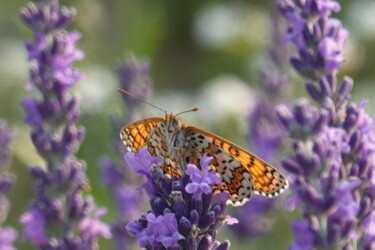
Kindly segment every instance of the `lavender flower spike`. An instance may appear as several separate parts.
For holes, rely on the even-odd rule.
[[[26,44],[29,60],[33,62],[30,72],[30,81],[26,87],[31,90],[35,88],[39,91],[42,99],[26,98],[22,104],[26,112],[25,122],[32,127],[31,139],[38,152],[45,162],[45,167],[37,166],[30,168],[30,174],[34,181],[34,186],[36,194],[33,203],[20,219],[24,227],[24,237],[29,240],[40,249],[96,249],[98,236],[111,237],[108,226],[100,221],[100,216],[104,214],[106,210],[97,207],[91,197],[83,197],[82,190],[88,183],[85,175],[86,163],[74,157],[84,137],[84,128],[75,126],[80,114],[77,97],[71,95],[67,92],[82,77],[82,73],[72,68],[72,63],[83,58],[83,52],[76,48],[75,44],[80,37],[78,31],[68,32],[63,29],[71,22],[76,14],[75,10],[59,6],[59,0],[29,2],[28,6],[21,10],[21,17],[34,33],[34,40]]]
[[[14,135],[13,132],[3,120],[0,120],[0,249],[15,250],[13,244],[16,239],[18,235],[17,231],[13,228],[5,226],[5,222],[8,216],[8,212],[10,209],[10,203],[7,198],[6,194],[13,185],[15,180],[15,176],[11,174],[6,172],[6,164],[9,160],[11,156],[10,143]]]
[[[308,94],[318,103],[318,109],[305,100],[299,102],[291,111],[284,107],[278,107],[278,116],[294,141],[293,146],[294,154],[284,158],[281,163],[290,174],[291,185],[294,195],[286,204],[289,209],[298,208],[303,216],[302,220],[293,221],[292,226],[296,240],[290,245],[290,249],[375,249],[375,239],[373,231],[375,225],[374,217],[375,209],[375,174],[375,120],[365,112],[365,101],[358,104],[350,103],[350,93],[354,81],[348,77],[344,77],[338,87],[337,74],[344,59],[343,49],[349,33],[342,26],[339,20],[331,18],[331,14],[340,10],[339,2],[332,0],[282,0],[279,4],[280,13],[288,20],[289,27],[286,39],[295,45],[299,53],[289,60],[299,74],[307,78],[306,87]]]
[[[214,173],[208,170],[212,157],[203,156],[200,162],[199,166],[188,165],[188,169],[178,180],[175,176],[171,179],[164,175],[159,163],[161,159],[152,158],[147,149],[143,147],[137,154],[131,153],[126,153],[125,158],[126,162],[134,169],[146,176],[149,188],[148,193],[152,194],[150,201],[152,210],[144,214],[137,220],[129,222],[126,227],[128,233],[138,239],[140,247],[144,247],[147,249],[177,249],[182,250],[193,249],[212,250],[229,249],[229,242],[226,241],[221,244],[215,241],[218,228],[228,221],[228,225],[236,221],[225,215],[227,195],[219,197],[212,196],[212,189],[215,183],[221,182]],[[198,169],[202,169],[201,173]]]

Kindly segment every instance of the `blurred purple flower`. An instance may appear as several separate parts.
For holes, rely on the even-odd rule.
[[[69,33],[63,29],[71,22],[76,14],[75,10],[59,6],[59,0],[37,1],[31,2],[21,10],[21,16],[34,33],[34,40],[26,44],[29,60],[33,62],[30,71],[30,81],[26,89],[36,88],[43,98],[38,99],[28,98],[24,100],[23,105],[26,112],[26,117],[24,121],[32,127],[31,138],[39,154],[47,162],[45,167],[36,166],[30,168],[30,173],[34,181],[34,186],[36,195],[32,205],[21,217],[20,221],[24,226],[24,236],[40,248],[47,249],[97,249],[97,237],[101,235],[107,238],[111,236],[107,225],[98,220],[105,210],[96,206],[90,196],[82,197],[82,190],[87,184],[87,178],[85,174],[86,166],[85,162],[76,159],[74,155],[77,151],[84,137],[84,128],[74,125],[80,116],[78,98],[68,94],[68,90],[75,85],[82,76],[82,73],[72,68],[72,62],[83,59],[83,52],[74,46],[81,35],[76,31]]]
[[[7,172],[6,166],[11,157],[11,142],[14,136],[14,131],[7,125],[5,121],[0,120],[0,200],[1,198],[0,207],[0,225],[7,218],[7,214],[10,208],[8,199],[7,199],[5,194],[13,185],[15,181],[15,176]]]
[[[344,58],[343,53],[343,49],[347,36],[348,32],[341,27],[341,23],[337,20],[329,17],[332,12],[339,12],[340,6],[335,0],[309,0],[302,3],[295,0],[283,0],[279,2],[279,9],[282,14],[287,19],[289,24],[287,40],[292,42],[298,49],[298,54],[299,58],[295,57],[291,58],[291,63],[297,71],[304,76],[311,79],[318,80],[320,76],[325,74],[329,75],[337,72],[341,65]]]
[[[327,74],[330,74],[336,70],[339,69],[344,60],[344,57],[342,53],[342,49],[339,45],[335,39],[328,37],[320,41],[317,47],[319,53],[324,59],[324,63],[326,66]]]
[[[135,219],[139,214],[139,210],[142,206],[144,201],[141,192],[138,190],[134,190],[134,187],[129,185],[124,185],[117,187],[115,191],[115,198],[119,213],[121,217],[126,218],[129,220]]]
[[[126,169],[117,167],[115,163],[112,160],[112,159],[106,156],[102,156],[99,160],[99,165],[102,171],[102,181],[105,186],[116,188],[117,186],[121,184],[122,181],[125,177],[125,170]]]
[[[81,220],[79,227],[81,238],[85,239],[85,241],[91,242],[95,242],[100,235],[107,239],[111,238],[111,234],[110,229],[108,225],[100,221],[100,217],[107,213],[107,209],[103,208],[99,208],[99,209],[95,211],[94,215],[91,217],[86,217]]]
[[[145,247],[148,249],[161,249],[169,247],[172,249],[200,249],[205,250],[212,249],[216,250],[229,248],[229,242],[218,243],[215,240],[218,228],[226,221],[225,211],[226,207],[225,203],[226,199],[213,199],[212,194],[212,190],[213,182],[218,179],[207,169],[212,157],[203,156],[198,167],[189,165],[188,170],[178,179],[175,177],[169,178],[165,176],[155,158],[152,158],[147,149],[148,148],[143,148],[138,154],[141,156],[130,152],[126,154],[125,158],[128,164],[135,169],[145,168],[144,163],[148,163],[148,173],[142,170],[138,172],[145,174],[149,185],[154,191],[150,197],[150,203],[152,210],[143,215],[136,221],[129,222],[126,227],[128,233],[137,238],[141,247]],[[228,218],[228,223],[235,223],[235,220]],[[190,193],[193,189],[201,195]],[[208,186],[210,189],[208,193],[204,192]],[[196,171],[202,168],[202,172]]]
[[[309,250],[313,249],[314,241],[316,240],[316,236],[310,227],[310,222],[305,218],[306,219],[292,221],[292,230],[296,238],[296,241],[291,244],[289,248],[291,250]]]
[[[13,242],[16,240],[17,236],[18,235],[16,230],[12,228],[8,227],[0,227],[0,249],[5,250],[15,250],[17,249],[13,246]]]
[[[126,104],[127,110],[127,122],[132,122],[139,119],[139,112],[137,112],[142,102],[138,101],[136,98],[143,100],[147,100],[150,95],[151,91],[151,82],[148,76],[149,68],[149,61],[146,59],[138,59],[132,54],[128,54],[123,60],[118,63],[116,67],[116,71],[119,76],[120,82],[120,88],[124,89],[136,97],[134,98],[124,95],[121,96]]]
[[[0,249],[9,250],[15,250],[13,243],[16,239],[18,235],[16,230],[10,227],[6,227],[2,224],[7,220],[9,210],[11,209],[11,205],[6,195],[6,194],[13,185],[15,181],[15,175],[11,174],[6,171],[6,163],[10,160],[11,156],[11,152],[10,145],[12,140],[14,136],[14,132],[6,123],[6,122],[0,119]]]
[[[349,103],[350,93],[353,86],[353,80],[345,76],[338,87],[337,73],[344,59],[343,51],[345,43],[348,37],[348,31],[343,28],[339,20],[330,17],[331,13],[340,11],[340,7],[337,1],[310,0],[302,2],[297,0],[282,0],[279,4],[280,11],[289,22],[288,34],[299,37],[299,41],[291,40],[297,48],[298,55],[289,60],[298,73],[307,78],[306,88],[310,96],[319,103],[319,110],[304,100],[297,103],[291,112],[287,107],[278,107],[278,117],[288,131],[290,137],[294,139],[293,148],[294,154],[286,157],[282,160],[282,164],[289,173],[289,177],[294,195],[285,205],[289,208],[298,207],[304,218],[303,222],[298,222],[300,228],[295,229],[296,223],[292,225],[296,240],[289,246],[293,249],[327,248],[332,249],[350,249],[353,245],[360,249],[372,249],[375,245],[375,238],[367,230],[373,222],[371,218],[375,207],[375,182],[374,178],[375,168],[375,121],[364,111],[365,101],[359,104]],[[312,235],[316,240],[301,240],[302,235]],[[300,234],[305,231],[313,234]]]
[[[145,204],[145,200],[140,189],[136,190],[130,185],[137,185],[138,180],[134,175],[129,166],[122,160],[118,162],[110,157],[102,156],[99,161],[99,165],[102,170],[102,176],[103,182],[110,190],[117,208],[117,216],[111,226],[114,237],[113,246],[117,249],[128,250],[130,247],[132,239],[125,230],[125,224],[139,216],[141,211]],[[130,54],[118,63],[115,69],[118,75],[120,83],[119,87],[128,91],[140,99],[146,100],[150,94],[151,90],[151,82],[148,77],[149,63],[147,59],[137,59],[134,55]],[[118,131],[126,124],[134,121],[139,118],[139,108],[143,103],[135,99],[122,95],[123,100],[126,105],[126,118],[118,117],[112,117],[113,131],[117,131],[114,135],[114,148],[123,156],[127,150],[124,146],[118,135]],[[146,190],[150,189],[145,183]]]
[[[5,122],[6,121],[0,120],[0,171],[4,171],[6,163],[10,160],[11,155],[10,144],[14,136],[14,133]]]
[[[31,240],[36,245],[42,245],[47,243],[48,241],[47,236],[45,231],[45,227],[46,219],[43,212],[36,208],[32,208],[34,209],[30,209],[25,213],[24,213],[20,219],[20,223],[23,224],[24,228],[24,233],[25,237]]]
[[[286,133],[276,115],[275,109],[277,105],[284,102],[284,97],[288,91],[289,81],[287,71],[285,67],[288,61],[288,51],[284,39],[284,30],[286,24],[279,13],[273,13],[271,20],[271,34],[273,43],[268,52],[268,56],[265,64],[260,73],[260,92],[257,98],[255,106],[248,117],[249,135],[249,140],[252,147],[251,151],[258,156],[270,163],[275,164],[280,152],[285,149],[286,141]],[[252,240],[262,234],[269,232],[272,227],[272,215],[277,213],[275,203],[278,200],[261,197],[254,197],[250,202],[237,209],[235,216],[239,219],[239,223],[233,226],[233,232],[242,238]]]
[[[272,221],[270,218],[271,215],[269,213],[275,209],[273,201],[265,197],[254,196],[250,202],[246,204],[236,212],[235,216],[239,219],[239,223],[233,226],[233,231],[239,236],[244,239],[250,237],[255,238],[260,235],[264,234],[268,232],[272,229]]]

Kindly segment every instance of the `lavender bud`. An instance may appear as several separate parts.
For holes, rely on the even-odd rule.
[[[319,84],[321,92],[323,96],[330,96],[332,95],[332,91],[329,83],[327,79],[328,78],[322,77],[319,80]]]
[[[358,176],[361,177],[365,177],[367,173],[368,173],[370,168],[370,164],[367,159],[362,158],[362,159],[359,160],[358,165],[359,167],[358,172]]]
[[[340,87],[338,91],[338,93],[341,97],[341,99],[346,99],[347,95],[348,96],[352,89],[354,84],[352,79],[349,77],[345,76],[342,81]]]
[[[157,215],[161,215],[163,214],[165,209],[168,208],[168,204],[165,201],[165,200],[159,197],[156,197],[150,201],[150,203],[151,207],[156,214]]]
[[[335,223],[330,223],[328,226],[327,240],[330,245],[332,245],[338,241],[340,237],[341,233],[341,228],[339,224]]]
[[[192,226],[189,220],[185,217],[181,217],[179,221],[178,231],[182,233],[180,234],[187,235],[190,231]]]
[[[196,210],[192,210],[190,214],[190,220],[191,224],[198,224],[199,216],[198,212]]]
[[[370,198],[365,196],[361,201],[359,210],[358,215],[359,218],[363,217],[368,214],[371,209],[371,204],[372,206],[371,202],[372,203]]]
[[[215,217],[215,212],[211,211],[212,212],[209,212],[200,220],[199,225],[200,228],[204,229],[208,227],[214,223],[216,218]]]
[[[297,175],[301,173],[301,170],[299,165],[293,160],[289,157],[286,157],[281,160],[281,162],[282,166],[288,171]]]
[[[290,127],[293,122],[293,116],[289,110],[286,106],[287,105],[279,105],[276,110],[276,114],[278,118],[283,125],[286,129],[290,129]]]
[[[316,134],[317,134],[323,131],[323,128],[327,125],[328,119],[328,115],[326,111],[324,109],[320,114],[318,118],[312,128],[312,132]]]
[[[317,89],[315,85],[311,82],[307,82],[305,86],[306,86],[306,89],[312,98],[317,101],[320,102],[323,98],[322,92]]]
[[[206,236],[206,235],[202,237],[198,245],[198,250],[209,250],[212,243],[212,239],[208,236]]]
[[[351,221],[347,221],[344,225],[342,229],[341,236],[343,238],[347,238],[354,228],[356,224],[357,223],[353,220],[349,220]]]
[[[203,203],[202,199],[192,199],[191,205],[191,209],[197,212],[198,214],[199,217],[202,213],[203,207]]]

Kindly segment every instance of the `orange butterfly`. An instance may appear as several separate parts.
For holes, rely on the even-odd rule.
[[[120,132],[121,139],[127,147],[129,151],[138,152],[145,145],[152,156],[160,156],[164,158],[163,169],[166,175],[170,177],[173,175],[179,177],[186,169],[187,164],[191,163],[197,165],[201,157],[206,153],[213,157],[211,164],[214,168],[216,172],[222,179],[223,183],[222,187],[215,186],[214,193],[224,192],[228,192],[230,195],[228,202],[236,206],[242,205],[251,198],[253,194],[269,197],[275,197],[287,189],[289,184],[286,178],[276,169],[251,153],[232,143],[216,135],[189,125],[183,122],[177,117],[180,113],[176,115],[166,113],[165,118],[157,117],[140,120],[123,127]],[[122,89],[118,89],[119,92],[127,95],[131,95]],[[198,111],[198,107],[192,110],[181,112]]]

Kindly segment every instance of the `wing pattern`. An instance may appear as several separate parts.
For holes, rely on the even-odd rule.
[[[186,128],[188,140],[192,148],[196,148],[200,155],[207,153],[215,158],[211,162],[215,167],[216,171],[222,178],[226,185],[219,191],[228,191],[232,195],[230,199],[234,205],[241,205],[251,198],[252,193],[268,197],[272,197],[276,196],[288,188],[288,183],[285,177],[276,169],[249,152],[235,145],[224,139],[200,129],[190,126]]]

